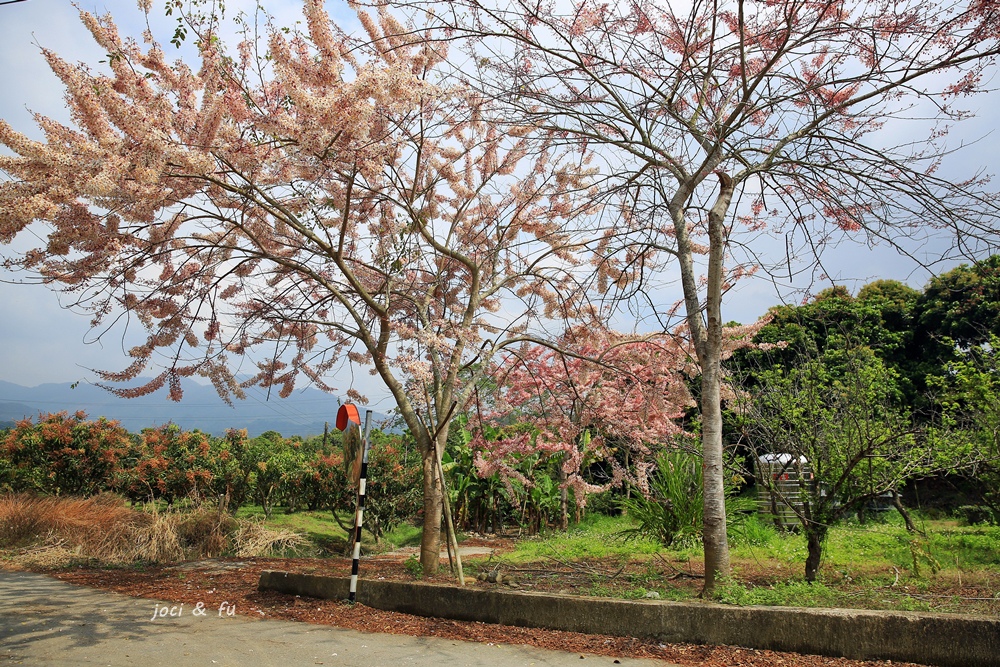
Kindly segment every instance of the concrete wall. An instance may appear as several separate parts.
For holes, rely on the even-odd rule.
[[[654,637],[663,642],[729,645],[858,659],[882,659],[952,667],[995,667],[1000,665],[1000,619],[941,614],[773,607],[738,607],[718,604],[620,600],[511,591],[387,581],[360,581],[357,601],[373,608],[441,618],[619,636]],[[347,599],[349,582],[347,578],[265,571],[260,578],[259,589],[329,599]]]

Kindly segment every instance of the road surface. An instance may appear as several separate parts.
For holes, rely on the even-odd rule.
[[[181,606],[70,585],[43,575],[0,571],[0,666],[21,664],[34,666],[93,665],[120,667],[174,665],[293,667],[300,665],[321,665],[351,667],[449,667],[453,666],[494,667],[608,667],[617,663],[626,667],[671,667],[668,663],[652,660],[638,660],[544,650],[531,647],[472,643],[439,638],[367,633],[282,620],[256,619],[241,615],[239,609],[198,607],[195,599]]]

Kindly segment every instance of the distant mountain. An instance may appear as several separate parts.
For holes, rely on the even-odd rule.
[[[0,380],[0,423],[51,412],[84,410],[90,418],[105,417],[118,420],[128,430],[137,432],[144,428],[172,422],[187,430],[199,430],[221,436],[228,428],[246,428],[252,437],[271,429],[287,437],[323,434],[325,421],[333,428],[340,402],[338,398],[313,388],[298,390],[286,399],[278,398],[276,389],[268,398],[266,391],[258,388],[247,389],[247,400],[234,400],[233,406],[226,405],[211,386],[190,383],[184,384],[184,397],[180,403],[167,400],[165,391],[134,399],[122,399],[99,387],[87,384],[46,384],[30,388]],[[373,413],[373,426],[379,426],[390,418],[382,413]]]
[[[0,400],[0,423],[4,423],[13,422],[33,413],[38,412],[34,408],[26,404],[13,401]]]

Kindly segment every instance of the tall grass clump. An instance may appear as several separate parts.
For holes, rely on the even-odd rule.
[[[106,535],[147,520],[126,507],[120,498],[111,494],[102,494],[86,499],[40,497],[26,494],[0,496],[0,545],[7,548],[26,546],[53,535],[76,544],[91,544],[105,539]]]
[[[680,449],[663,451],[657,458],[656,467],[648,477],[649,494],[637,495],[622,501],[622,510],[636,525],[621,532],[622,536],[629,539],[644,537],[654,539],[664,546],[695,541],[700,533],[703,513],[703,493],[701,479],[702,462],[700,457]]]
[[[774,543],[784,538],[771,521],[765,519],[754,513],[745,517],[740,522],[734,522],[731,526],[731,535],[730,539],[734,546],[759,547],[769,547]]]
[[[21,494],[0,496],[0,549],[12,551],[14,560],[27,564],[58,566],[74,560],[90,560],[105,564],[158,563],[231,555],[242,557],[265,555],[276,549],[285,550],[302,545],[303,539],[290,531],[273,531],[254,521],[238,520],[228,514],[206,506],[187,512],[163,512],[154,507],[147,511],[131,510],[119,496],[103,494],[87,499],[33,496]]]

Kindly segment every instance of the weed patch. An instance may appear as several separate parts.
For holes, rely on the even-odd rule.
[[[835,606],[840,596],[836,591],[819,582],[810,584],[803,581],[780,582],[770,586],[751,587],[735,581],[728,581],[719,586],[715,598],[720,602],[742,606],[753,605],[823,607]]]

